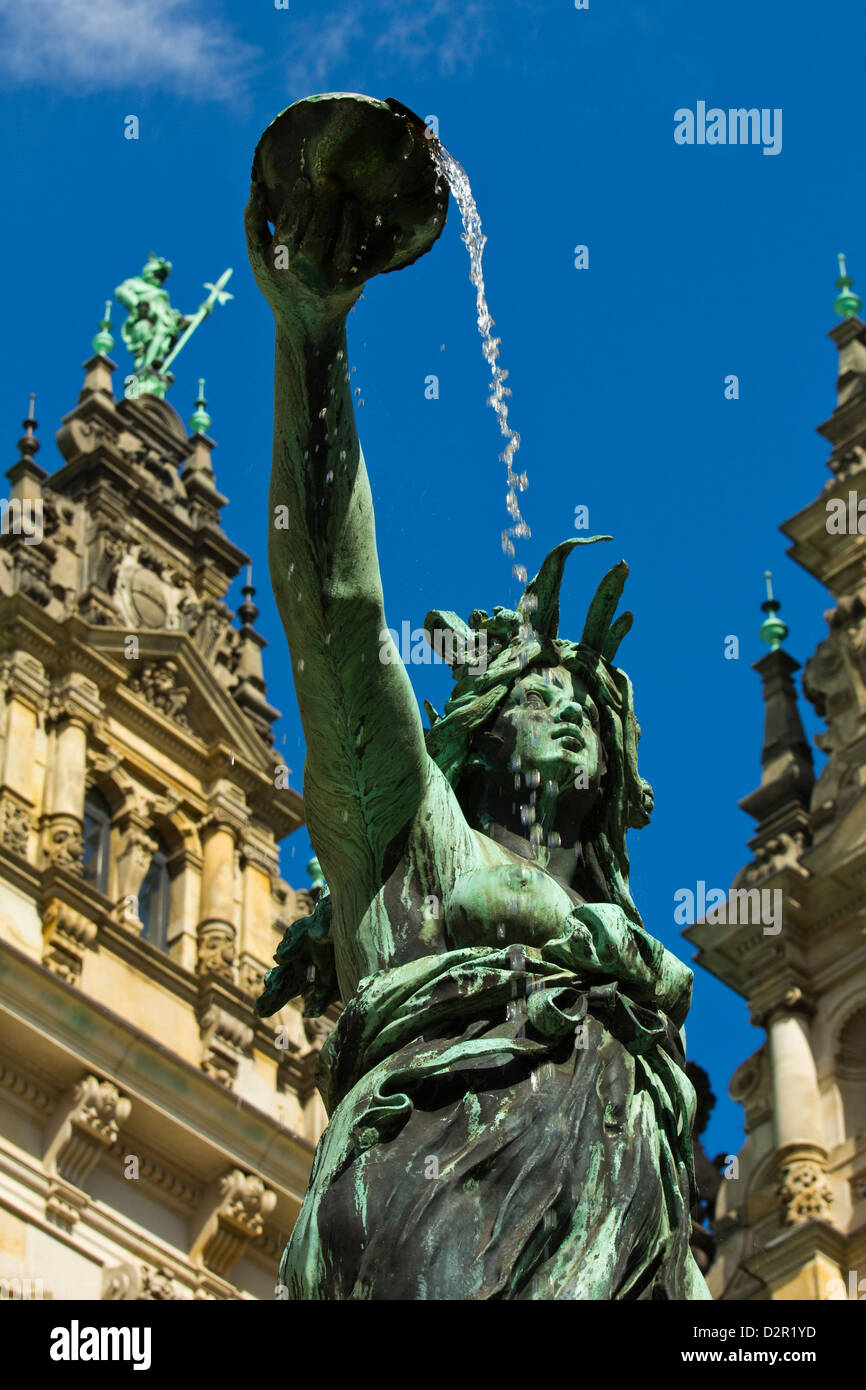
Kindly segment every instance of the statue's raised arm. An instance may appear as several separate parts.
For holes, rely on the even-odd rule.
[[[430,247],[444,222],[445,202],[423,123],[396,104],[332,95],[298,103],[268,128],[257,150],[247,220],[252,267],[276,319],[275,425],[270,527],[271,574],[288,640],[308,752],[303,791],[310,834],[332,893],[286,932],[256,1009],[268,1017],[301,993],[313,1014],[339,997],[344,1007],[322,1050],[316,1082],[329,1115],[302,1207],[280,1267],[280,1282],[291,1300],[708,1299],[689,1244],[695,1189],[690,1140],[696,1096],[685,1072],[683,1026],[691,995],[692,973],[646,931],[631,893],[626,835],[649,821],[652,791],[637,769],[639,734],[630,679],[614,662],[633,615],[616,615],[628,570],[621,560],[600,580],[577,643],[559,636],[559,593],[567,556],[604,537],[570,537],[550,551],[514,609],[430,612],[427,634],[453,637],[454,692],[425,734],[405,669],[388,647],[369,486],[353,422],[345,317],[370,275],[407,265]]]
[[[358,921],[381,886],[388,848],[416,813],[423,793],[427,759],[420,716],[406,672],[398,660],[380,660],[385,619],[369,483],[354,420],[345,319],[371,275],[407,265],[431,247],[444,225],[447,188],[439,186],[422,121],[370,98],[330,95],[290,106],[265,132],[256,151],[246,222],[249,254],[256,281],[273,309],[276,327],[275,408],[269,532],[270,568],[277,604],[290,646],[295,686],[307,745],[304,796],[309,832],[345,926]]]

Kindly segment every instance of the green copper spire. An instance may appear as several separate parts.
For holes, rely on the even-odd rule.
[[[198,394],[195,404],[196,408],[189,421],[189,425],[192,432],[198,434],[206,434],[212,422],[210,417],[205,408],[207,404],[204,393],[205,387],[205,378],[200,378],[198,385]]]
[[[849,318],[854,316],[859,312],[861,305],[861,298],[852,290],[853,280],[847,274],[845,257],[844,253],[838,253],[837,258],[840,274],[835,283],[840,292],[834,303],[834,310],[841,318]]]
[[[110,331],[113,325],[110,318],[111,298],[105,301],[104,317],[99,324],[99,331],[92,340],[91,346],[96,353],[103,356],[107,356],[114,346],[114,340]]]
[[[769,645],[771,651],[778,650],[782,642],[788,634],[789,630],[785,622],[776,616],[781,605],[774,597],[772,585],[772,573],[766,570],[765,575],[767,594],[767,600],[762,604],[762,608],[768,615],[760,629],[760,638]]]

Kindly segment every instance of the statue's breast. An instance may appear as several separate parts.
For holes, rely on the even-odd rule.
[[[443,913],[447,934],[454,947],[519,943],[537,946],[560,935],[565,919],[579,899],[571,897],[552,877],[536,866],[522,861],[467,869],[456,877],[453,887],[443,903]]]

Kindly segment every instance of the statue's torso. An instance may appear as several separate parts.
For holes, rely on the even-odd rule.
[[[468,825],[451,788],[432,762],[428,793],[410,831],[400,859],[355,926],[341,909],[340,896],[335,896],[332,935],[343,997],[356,988],[358,980],[385,968],[400,966],[420,957],[468,946],[501,946],[512,942],[536,947],[557,936],[568,913],[582,899],[541,868]]]

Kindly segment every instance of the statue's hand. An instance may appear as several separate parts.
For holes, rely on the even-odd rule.
[[[358,205],[336,178],[325,179],[321,190],[315,198],[309,179],[299,175],[271,233],[263,190],[253,184],[245,215],[245,223],[249,256],[256,282],[277,315],[283,310],[293,314],[311,312],[328,320],[344,316],[358,298],[367,279],[384,269],[393,255],[393,243],[361,228]]]

